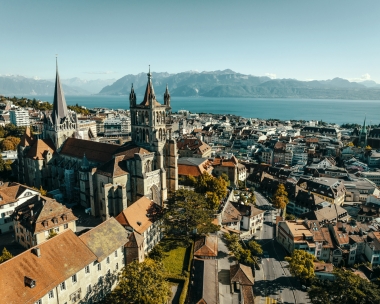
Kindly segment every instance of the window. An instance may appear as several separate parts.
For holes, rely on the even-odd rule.
[[[88,285],[87,289],[87,293],[91,293],[92,289],[91,285]]]
[[[72,277],[72,283],[76,283],[77,281],[77,277],[75,273]]]
[[[42,299],[41,299],[37,301],[36,300],[35,304],[42,304]]]
[[[90,268],[91,267],[87,266],[85,268],[85,273],[90,273]]]
[[[115,269],[118,270],[118,263],[116,263],[116,265]]]
[[[68,228],[68,224],[64,224],[64,229],[67,229]]]
[[[52,298],[54,298],[54,291],[52,290],[50,291],[49,291],[48,295],[49,299]]]
[[[107,257],[106,262],[108,265],[110,263],[110,259],[111,258]]]
[[[118,256],[117,249],[115,252],[115,257],[117,257]]]
[[[98,267],[98,271],[102,270],[101,269],[101,263],[99,263],[97,269]]]
[[[110,276],[110,269],[108,269],[107,274],[107,276]]]

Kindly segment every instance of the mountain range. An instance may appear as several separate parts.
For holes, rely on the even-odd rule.
[[[166,72],[158,73],[152,73],[152,81],[157,95],[163,95],[167,83],[172,96],[187,97],[195,96],[214,97],[243,97],[266,98],[294,98],[317,99],[341,99],[364,100],[380,100],[380,85],[370,79],[360,82],[351,82],[345,79],[339,78],[328,80],[322,80],[302,81],[294,79],[273,79],[269,77],[248,75],[237,73],[229,69],[206,72],[191,71],[174,74],[170,74]],[[92,94],[107,95],[129,95],[132,82],[137,95],[144,95],[147,79],[146,73],[140,73],[136,75],[129,74],[117,80],[113,79],[84,80],[76,77],[61,80],[65,95],[88,95]],[[21,76],[0,76],[0,95],[10,96],[15,95],[52,95],[54,90],[54,80],[45,80],[28,78]]]
[[[175,74],[163,73],[152,73],[152,80],[156,94],[163,94],[166,84],[168,84],[171,95],[187,97],[192,96],[219,97],[244,97],[267,98],[298,98],[329,99],[343,99],[380,100],[380,85],[373,81],[353,82],[340,78],[335,78],[331,80],[325,80],[301,81],[293,79],[272,79],[265,76],[261,77],[237,73],[228,69],[223,71],[203,72],[198,72],[192,71]],[[101,95],[128,95],[130,91],[131,85],[133,83],[136,94],[143,95],[145,90],[147,78],[146,73],[142,73],[135,75],[127,75],[119,79],[111,85],[105,87],[98,93]]]
[[[10,96],[15,95],[52,95],[54,91],[55,79],[44,80],[24,77],[17,75],[12,75],[10,76],[0,76],[0,95]],[[115,79],[84,80],[76,77],[77,78],[65,79],[61,79],[63,89],[66,95],[84,95],[97,94],[103,87],[115,82]]]

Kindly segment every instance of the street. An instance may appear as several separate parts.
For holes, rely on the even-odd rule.
[[[287,254],[283,248],[274,240],[275,216],[278,215],[278,210],[267,210],[272,207],[269,202],[259,193],[255,191],[256,199],[256,203],[258,207],[266,210],[264,217],[263,229],[257,234],[257,240],[262,246],[264,253],[264,257],[262,258],[261,269],[255,271],[255,283],[254,288],[256,299],[256,303],[294,303],[303,304],[310,303],[307,296],[307,293],[300,290],[301,287],[298,281],[293,277],[291,275],[287,267],[288,263],[284,259]],[[267,205],[269,207],[262,207]]]

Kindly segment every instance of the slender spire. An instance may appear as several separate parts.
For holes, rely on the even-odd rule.
[[[131,90],[129,98],[130,102],[130,106],[135,106],[136,104],[136,95],[134,91],[133,83],[132,82]]]
[[[57,56],[56,58],[56,77],[54,93],[53,111],[51,116],[55,125],[60,124],[62,119],[66,117],[68,114],[67,106],[60,80],[59,74],[58,71],[58,67]]]
[[[170,106],[170,95],[168,87],[168,84],[166,84],[166,89],[164,95],[164,103],[166,106]]]
[[[147,75],[148,76],[148,80],[147,84],[143,101],[141,104],[142,105],[154,107],[155,103],[157,103],[154,91],[153,85],[151,80],[152,76],[150,69],[150,64],[149,66],[149,71]]]
[[[367,133],[366,124],[366,115],[364,121],[363,126],[361,132],[362,133]]]

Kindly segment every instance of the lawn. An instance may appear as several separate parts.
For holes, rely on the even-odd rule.
[[[190,246],[188,242],[180,239],[165,238],[159,243],[162,248],[165,256],[163,260],[163,264],[166,271],[168,275],[183,275],[183,270],[187,270],[188,265],[190,256]]]

